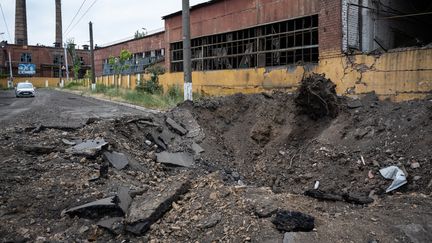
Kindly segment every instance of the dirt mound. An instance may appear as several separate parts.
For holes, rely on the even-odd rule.
[[[301,242],[371,242],[416,241],[409,229],[426,232],[422,239],[430,239],[430,216],[423,213],[431,208],[432,178],[432,145],[431,102],[426,100],[396,103],[379,101],[373,93],[359,100],[340,99],[338,117],[324,116],[317,120],[297,110],[296,96],[280,92],[270,94],[238,95],[187,102],[166,113],[108,119],[95,119],[80,127],[63,130],[58,127],[39,129],[18,126],[0,130],[0,154],[2,158],[0,174],[0,241],[21,241],[42,242],[46,241],[155,242],[202,242],[211,241],[234,242],[281,242],[283,238],[302,238]],[[110,198],[121,199],[107,202],[109,207],[122,208],[120,217],[110,218],[106,215],[98,215],[103,221],[62,215],[63,210]],[[281,213],[294,211],[314,217],[314,225],[306,224],[308,230],[314,228],[315,232],[307,234],[292,232],[287,235],[276,227],[274,221]],[[408,174],[408,184],[387,195],[384,190],[392,183],[379,174],[379,169],[395,164]],[[103,137],[107,144],[100,153],[69,153],[71,144]],[[119,169],[107,166],[106,151],[128,160],[128,165]],[[291,219],[283,217],[285,226],[292,230]],[[318,184],[315,197],[305,196]],[[188,190],[176,186],[186,180]],[[128,229],[131,225],[139,227],[138,231]],[[315,198],[327,198],[332,200],[323,202]]]
[[[259,186],[269,186],[276,192],[302,193],[313,187],[316,181],[320,181],[320,189],[341,194],[345,193],[376,194],[383,195],[389,183],[380,176],[378,170],[388,165],[396,165],[404,169],[409,175],[410,184],[400,190],[411,191],[431,192],[432,188],[428,185],[432,177],[430,173],[432,154],[427,145],[432,143],[432,129],[428,107],[429,101],[411,101],[397,104],[379,101],[373,93],[360,100],[341,99],[339,116],[335,119],[326,118],[315,120],[305,114],[297,114],[297,99],[292,95],[276,92],[271,95],[238,95],[213,99],[182,105],[180,109],[189,109],[203,129],[206,135],[202,145],[205,150],[201,163],[203,167],[224,171],[226,181],[236,182],[240,179],[243,183]],[[321,76],[311,80],[321,82],[331,89],[332,84]],[[334,106],[328,111],[335,115],[337,102],[332,98]],[[417,162],[421,164],[421,169],[415,167]],[[325,104],[320,101],[312,104]]]
[[[300,86],[298,91],[298,95],[295,100],[300,112],[306,114],[315,120],[323,117],[328,116],[333,118],[337,116],[339,111],[338,102],[338,98],[335,90],[336,86],[331,80],[325,78],[325,75],[313,73],[313,74],[303,79]]]

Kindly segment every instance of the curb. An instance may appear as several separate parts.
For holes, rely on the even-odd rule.
[[[68,90],[56,88],[54,90],[61,92],[69,93],[72,94],[88,98],[91,98],[100,101],[108,102],[114,104],[115,104],[142,111],[150,113],[155,114],[161,113],[163,111],[151,109],[147,108],[137,105],[127,103],[123,102],[115,101],[98,97],[96,97],[86,94],[82,93],[79,91]]]

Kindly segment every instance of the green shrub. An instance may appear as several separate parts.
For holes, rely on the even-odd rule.
[[[167,93],[168,97],[170,97],[172,99],[176,99],[183,96],[183,92],[182,91],[178,85],[174,85],[169,87]]]
[[[151,94],[162,94],[163,92],[163,88],[161,84],[160,86],[159,79],[159,75],[164,74],[165,72],[165,68],[159,65],[153,65],[147,68],[146,68],[145,72],[150,75],[150,80],[142,80],[138,81],[136,88],[137,91],[141,92],[145,92]]]

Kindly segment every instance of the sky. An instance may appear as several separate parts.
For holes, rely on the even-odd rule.
[[[161,17],[182,9],[182,0],[62,0],[63,41],[73,39],[76,44],[81,45],[89,44],[89,28],[88,23],[93,21],[94,43],[100,46],[132,37],[137,30],[143,31],[144,27],[149,33],[153,30],[162,29],[164,25]],[[29,45],[34,45],[39,44],[48,46],[52,46],[55,40],[55,0],[27,0],[27,17],[28,39]],[[4,16],[0,16],[0,33],[5,33],[0,36],[0,40],[6,40],[10,43],[14,43],[15,11],[15,0],[0,0]],[[190,6],[208,1],[206,0],[190,0]],[[81,10],[73,22],[71,22],[82,4]],[[70,24],[69,31],[65,31]],[[83,15],[88,10],[84,17]]]

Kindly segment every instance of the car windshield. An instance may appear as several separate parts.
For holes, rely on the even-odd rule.
[[[33,88],[33,85],[30,83],[19,83],[17,86],[17,88]]]

